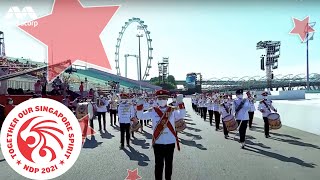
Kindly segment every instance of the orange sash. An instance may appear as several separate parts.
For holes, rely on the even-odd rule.
[[[172,107],[168,107],[165,113],[161,113],[163,112],[157,107],[154,107],[155,112],[161,117],[161,118],[156,127],[155,128],[153,135],[152,144],[154,145],[156,140],[158,139],[165,128],[165,124],[168,127],[171,132],[175,137],[176,138],[177,146],[177,147],[180,152],[180,147],[177,134],[174,129],[172,125],[169,120],[170,116],[173,111]]]

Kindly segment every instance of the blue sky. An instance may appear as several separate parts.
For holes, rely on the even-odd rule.
[[[320,7],[316,0],[309,1],[284,0],[277,4],[265,3],[260,0],[252,1],[248,0],[240,2],[227,0],[223,1],[207,1],[203,0],[195,1],[134,1],[99,0],[91,1],[82,1],[84,6],[112,5],[122,5],[100,36],[108,57],[113,67],[115,67],[114,56],[116,40],[123,24],[130,18],[138,17],[145,21],[151,34],[154,58],[150,72],[151,77],[158,75],[157,63],[164,57],[169,57],[169,73],[173,75],[178,79],[185,79],[186,74],[190,72],[202,72],[204,79],[228,77],[237,77],[262,75],[266,73],[260,70],[260,55],[265,52],[256,50],[256,43],[261,40],[268,40],[281,41],[281,53],[279,61],[279,69],[274,71],[276,75],[294,74],[305,73],[306,65],[306,44],[301,44],[298,36],[288,35],[293,27],[292,17],[303,19],[309,15],[311,22],[317,21],[315,30],[320,32],[320,20]],[[53,1],[0,1],[0,30],[5,32],[7,56],[24,57],[43,62],[46,58],[46,47],[27,35],[16,27],[19,22],[15,19],[4,19],[5,14],[11,6],[17,6],[21,9],[26,6],[31,6],[39,17],[50,14]],[[122,41],[120,52],[120,67],[124,76],[124,54],[138,54],[138,40],[136,36],[136,25],[132,25],[126,32]],[[320,37],[316,32],[314,40],[310,42],[309,53],[310,59],[310,72],[320,73]],[[131,57],[128,71],[129,77],[137,78],[135,60]],[[142,57],[143,71],[146,64],[146,40],[142,39]]]

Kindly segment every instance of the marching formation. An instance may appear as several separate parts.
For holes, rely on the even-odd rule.
[[[79,103],[76,112],[77,118],[80,119],[87,114],[89,114],[90,121],[90,125],[93,129],[93,121],[97,115],[98,117],[99,130],[101,133],[106,130],[106,112],[110,111],[110,126],[116,125],[116,114],[117,114],[120,127],[120,149],[123,149],[125,143],[129,148],[131,136],[134,137],[134,133],[140,130],[143,134],[143,128],[149,125],[150,121],[152,128],[152,145],[155,157],[155,180],[162,180],[164,165],[165,167],[165,179],[170,180],[172,175],[174,150],[176,146],[180,152],[180,147],[177,134],[187,128],[184,119],[186,112],[183,100],[183,95],[175,95],[172,102],[168,105],[168,99],[171,97],[169,92],[165,90],[160,90],[152,94],[147,95],[137,94],[130,94],[122,93],[118,95],[114,93],[106,96],[101,95],[94,101],[82,103]],[[101,120],[103,120],[103,124],[101,124]]]
[[[210,125],[212,126],[213,119],[214,117],[216,131],[220,131],[220,123],[222,119],[222,123],[224,136],[228,140],[230,131],[238,131],[240,138],[241,148],[245,148],[245,139],[246,135],[247,127],[252,128],[254,113],[256,109],[255,104],[256,103],[255,96],[252,96],[250,91],[246,92],[246,98],[243,97],[243,90],[236,90],[236,97],[234,100],[231,94],[221,94],[217,93],[205,94],[199,94],[193,95],[192,100],[192,106],[194,111],[199,115],[206,121],[208,111]],[[265,137],[268,138],[270,137],[269,133],[269,129],[277,129],[281,128],[280,116],[277,111],[272,105],[272,101],[268,99],[268,92],[264,92],[260,95],[264,98],[259,102],[258,109],[262,114],[264,122],[264,127]]]
[[[153,94],[146,95],[140,94],[130,94],[122,93],[118,95],[114,93],[106,96],[101,95],[95,101],[79,104],[75,114],[90,114],[90,125],[93,129],[93,120],[98,115],[99,132],[106,131],[106,112],[110,112],[110,126],[117,126],[117,114],[120,128],[120,149],[125,148],[125,144],[130,147],[131,136],[134,137],[134,133],[139,131],[143,134],[145,126],[152,128],[152,146],[155,157],[155,180],[162,180],[164,165],[165,167],[165,179],[170,180],[172,175],[174,151],[175,147],[180,151],[180,147],[177,133],[182,131],[187,127],[184,119],[186,113],[182,94],[172,96],[172,102],[168,104],[168,100],[171,96],[169,92],[165,90],[160,90]],[[245,148],[245,143],[247,127],[252,128],[254,113],[256,109],[255,104],[255,97],[249,92],[246,93],[246,97],[243,97],[243,90],[237,90],[235,99],[229,94],[210,93],[198,94],[192,96],[192,106],[194,111],[206,121],[208,113],[209,122],[211,126],[215,126],[216,131],[221,130],[220,123],[222,123],[224,137],[228,140],[230,131],[235,131],[239,133],[240,138],[241,148]],[[265,137],[270,138],[269,129],[279,129],[281,125],[280,117],[276,109],[272,106],[272,101],[268,99],[268,93],[263,91],[262,95],[263,99],[259,102],[258,109],[262,114],[264,125]]]

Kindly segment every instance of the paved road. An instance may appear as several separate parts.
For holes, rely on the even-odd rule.
[[[264,138],[261,120],[255,119],[256,124],[254,130],[248,130],[247,143],[247,149],[240,149],[240,145],[235,139],[225,140],[222,132],[216,132],[214,127],[209,125],[208,121],[204,121],[192,111],[190,104],[190,99],[186,99],[188,114],[186,120],[188,127],[185,131],[179,135],[182,144],[180,152],[175,151],[173,179],[180,180],[301,180],[319,180],[320,176],[320,137],[291,128],[285,127],[279,130],[271,132],[271,139]],[[99,179],[106,180],[122,180],[126,178],[127,174],[127,169],[139,168],[139,174],[143,179],[152,180],[154,168],[154,157],[152,149],[150,149],[151,137],[151,128],[146,128],[146,133],[142,134],[136,134],[136,139],[132,142],[133,146],[124,150],[119,150],[119,127],[107,127],[108,133],[95,135],[95,140],[89,140],[86,142],[79,158],[72,168],[58,179],[65,179],[80,180],[84,179],[93,180]],[[24,179],[10,168],[0,152],[0,180],[15,180]]]

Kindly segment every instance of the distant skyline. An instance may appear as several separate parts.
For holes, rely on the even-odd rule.
[[[192,72],[201,72],[204,79],[228,77],[262,76],[266,73],[260,70],[260,56],[265,52],[256,50],[256,43],[261,40],[281,41],[281,53],[279,61],[279,69],[274,71],[275,75],[298,74],[306,72],[306,44],[302,44],[298,36],[288,35],[294,26],[292,16],[301,20],[310,15],[310,22],[316,22],[314,40],[309,42],[309,53],[310,73],[320,73],[320,39],[318,35],[320,19],[320,3],[312,0],[299,1],[293,0],[274,1],[276,5],[257,0],[253,1],[248,0],[241,3],[229,0],[221,1],[190,0],[186,1],[149,1],[133,0],[129,1],[101,0],[81,1],[84,6],[117,5],[122,5],[103,31],[100,37],[112,67],[112,73],[116,73],[114,57],[115,47],[119,32],[124,24],[129,18],[136,17],[143,19],[151,34],[153,50],[153,60],[149,78],[159,75],[157,64],[164,57],[169,57],[169,73],[173,75],[179,80],[185,80],[186,74]],[[47,48],[15,26],[19,23],[16,18],[6,19],[5,16],[11,6],[17,6],[21,9],[27,6],[32,7],[38,18],[51,13],[53,0],[31,1],[0,1],[0,30],[5,33],[6,52],[8,56],[29,58],[36,61],[46,62],[47,54]],[[131,25],[126,32],[122,40],[120,52],[120,68],[124,77],[124,54],[138,54],[138,40],[136,36],[136,25]],[[128,77],[137,79],[137,72],[134,58],[129,58]],[[142,51],[143,73],[146,65],[146,39],[143,38],[141,46]],[[31,20],[27,18],[23,21]]]

